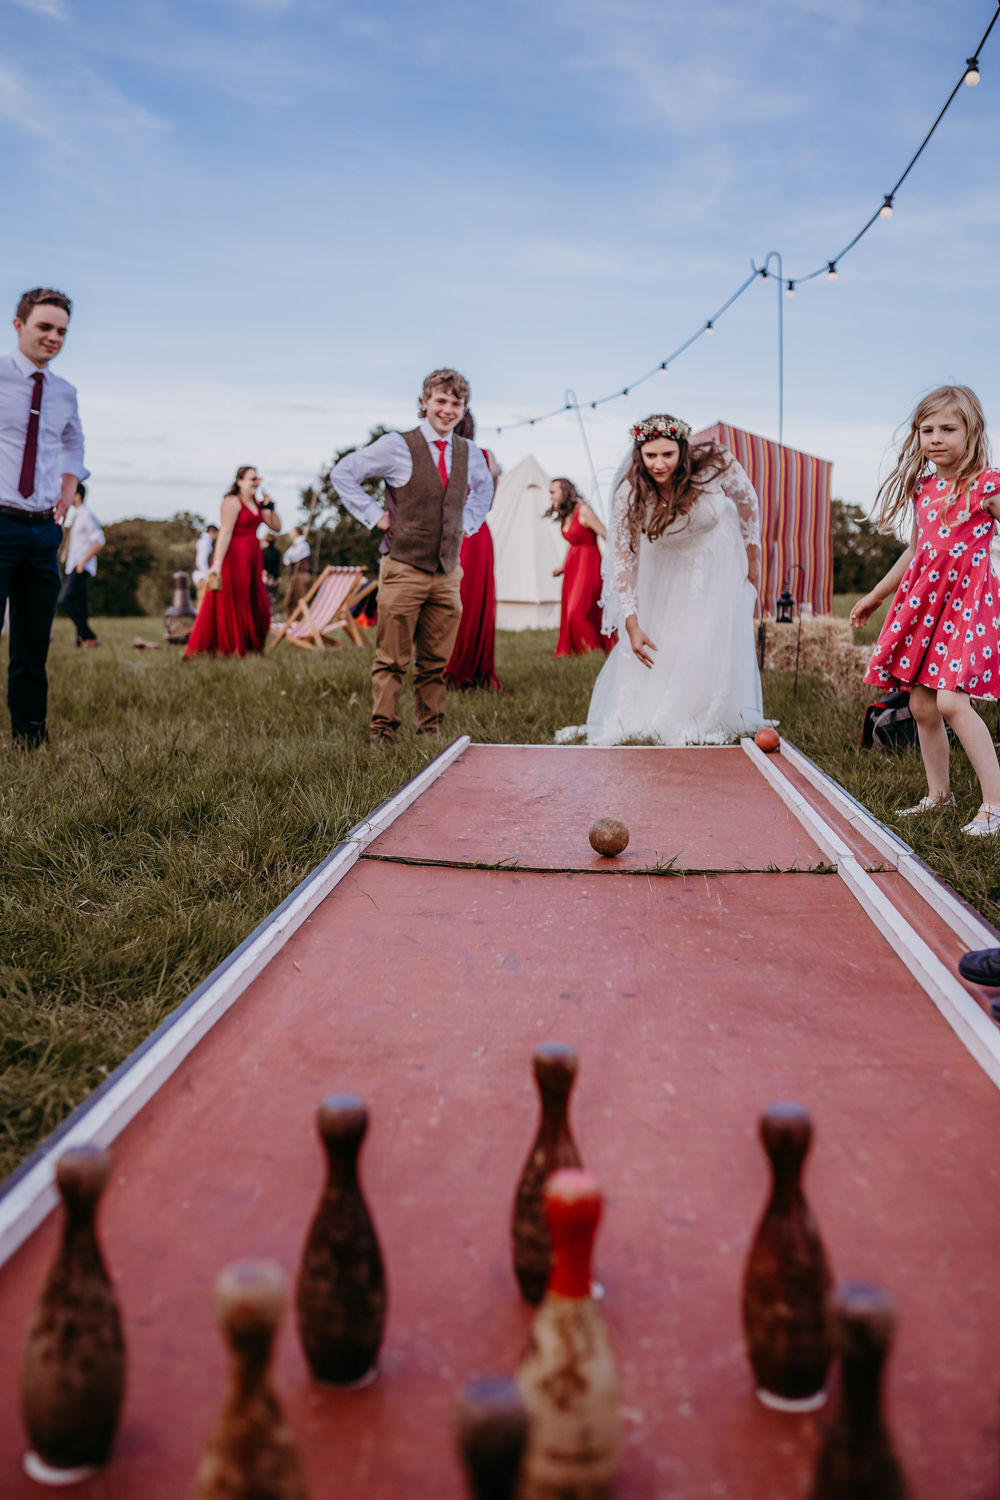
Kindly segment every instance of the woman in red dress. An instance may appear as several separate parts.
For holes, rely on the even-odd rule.
[[[493,539],[485,521],[476,533],[463,539],[460,556],[462,574],[460,589],[462,611],[458,634],[443,677],[451,688],[480,688],[490,691],[504,692],[495,670],[496,601]],[[472,442],[476,424],[471,412],[467,411],[454,429],[454,433]],[[494,481],[498,478],[499,468],[492,452],[482,449],[483,455]]]
[[[220,530],[216,540],[212,561],[195,624],[184,654],[185,658],[201,654],[239,656],[264,650],[270,623],[270,609],[262,575],[261,553],[256,533],[262,520],[274,533],[281,527],[271,499],[263,490],[257,499],[261,478],[253,465],[238,468],[234,482],[222,501]]]
[[[606,529],[591,507],[581,498],[572,482],[565,478],[556,478],[550,484],[551,505],[546,514],[559,522],[563,536],[569,545],[564,563],[553,571],[553,576],[563,576],[559,638],[553,656],[583,655],[593,650],[611,651],[615,638],[601,635],[601,557],[596,538],[606,538]]]

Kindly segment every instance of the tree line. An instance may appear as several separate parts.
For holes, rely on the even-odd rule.
[[[201,516],[184,510],[166,520],[128,519],[104,527],[107,545],[100,555],[97,575],[89,587],[92,614],[125,616],[161,614],[171,600],[173,574],[178,571],[191,572],[195,543],[206,522]],[[313,544],[313,566],[316,573],[329,564],[359,566],[372,576],[378,571],[380,533],[368,531],[343,508],[329,479],[332,466],[354,448],[339,450],[313,483],[301,490],[299,514],[292,523],[306,525]],[[888,570],[899,555],[903,543],[894,535],[882,535],[860,506],[835,498],[832,503],[833,592],[865,594]],[[371,480],[363,487],[380,499],[384,488],[381,480]],[[388,430],[380,426],[369,433],[367,444]]]

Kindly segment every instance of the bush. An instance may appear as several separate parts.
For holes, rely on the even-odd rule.
[[[97,576],[90,581],[88,596],[91,614],[103,616],[132,616],[146,612],[140,608],[139,589],[142,582],[154,570],[156,555],[149,539],[149,523],[139,520],[127,520],[104,527],[106,545],[99,554]]]
[[[875,521],[865,514],[860,506],[849,504],[835,497],[831,504],[831,519],[834,593],[856,593],[864,596],[885,575],[897,560],[904,545],[898,536],[879,534]]]

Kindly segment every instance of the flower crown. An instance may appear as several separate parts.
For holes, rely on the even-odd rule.
[[[679,442],[688,440],[691,431],[690,426],[681,420],[668,415],[652,415],[631,428],[631,435],[635,443],[641,444],[660,438]]]

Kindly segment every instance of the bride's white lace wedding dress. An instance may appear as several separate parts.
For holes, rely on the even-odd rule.
[[[631,549],[627,510],[629,491],[624,479],[615,490],[604,574],[604,632],[618,631],[618,641],[596,680],[585,725],[559,731],[557,739],[564,742],[585,736],[587,744],[607,746],[635,740],[671,745],[728,743],[763,726],[761,687],[755,652],[754,617],[756,590],[747,578],[747,547],[760,545],[759,505],[756,493],[740,464],[729,454],[725,470],[709,482],[689,511],[654,541],[641,534],[637,553]],[[658,648],[651,670],[634,657],[624,626],[631,613]]]

